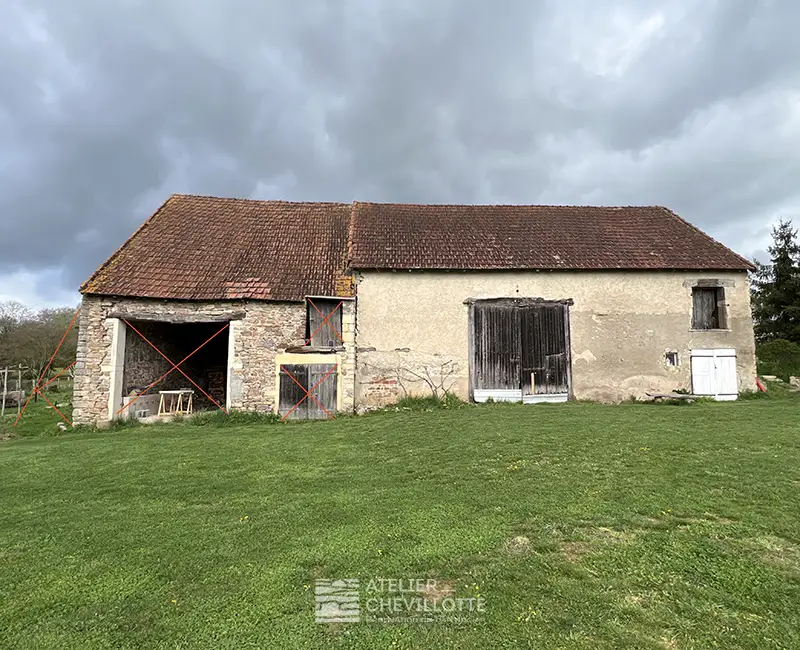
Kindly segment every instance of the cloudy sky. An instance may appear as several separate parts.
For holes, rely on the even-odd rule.
[[[493,0],[69,0],[0,0],[0,299],[16,298],[37,306],[77,303],[77,286],[172,192],[293,200],[666,205],[747,257],[761,257],[778,216],[800,219],[800,4],[789,0]]]

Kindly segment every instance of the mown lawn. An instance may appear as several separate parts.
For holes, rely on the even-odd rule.
[[[645,405],[488,406],[426,412],[403,411],[308,424],[207,426],[184,424],[17,440],[0,443],[0,644],[16,648],[752,648],[800,648],[800,399],[789,398],[674,407]],[[454,586],[457,595],[485,597],[486,613],[474,615],[471,623],[364,623],[324,625],[314,623],[314,578],[436,578]]]

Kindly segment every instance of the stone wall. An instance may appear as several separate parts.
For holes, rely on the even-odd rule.
[[[355,399],[360,408],[391,403],[406,394],[430,395],[432,386],[444,387],[464,399],[469,399],[469,300],[508,297],[573,300],[569,313],[573,394],[575,398],[605,401],[625,400],[631,396],[644,397],[646,392],[691,389],[691,348],[732,348],[736,349],[739,389],[755,388],[755,350],[749,298],[749,284],[746,272],[635,272],[519,271],[495,272],[421,271],[417,272],[365,271],[358,276],[358,358]],[[709,279],[724,284],[728,322],[725,330],[692,330],[692,285]],[[666,352],[678,352],[678,366],[670,366],[665,359]]]
[[[129,330],[126,336],[124,351],[124,361],[122,387],[123,395],[128,395],[132,388],[142,389],[171,370],[171,365],[163,356],[159,355],[147,341],[136,333]],[[157,347],[165,355],[176,362],[182,358],[179,348],[170,339],[164,340],[159,334],[156,323],[137,321],[134,325],[139,332]],[[179,372],[175,371],[168,374],[158,386],[159,390],[172,390],[184,387],[188,383]],[[184,364],[181,368],[188,372]]]
[[[250,301],[220,301],[186,302],[120,298],[86,295],[83,299],[80,317],[75,382],[73,419],[76,424],[87,424],[110,419],[110,411],[116,410],[116,395],[112,395],[112,384],[122,385],[123,364],[115,347],[120,336],[133,340],[139,336],[114,318],[122,314],[131,319],[185,318],[200,321],[206,319],[219,321],[221,325],[230,318],[229,332],[227,406],[232,409],[272,411],[276,408],[276,357],[288,348],[300,348],[304,345],[306,312],[305,304]],[[343,410],[352,410],[354,394],[355,350],[355,318],[353,301],[344,301],[343,306],[343,336],[345,343],[338,359],[343,377]]]

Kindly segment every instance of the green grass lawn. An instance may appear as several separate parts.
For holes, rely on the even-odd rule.
[[[487,406],[425,412],[403,411],[325,422],[284,425],[243,424],[194,426],[188,423],[12,440],[0,444],[0,645],[17,648],[753,648],[800,648],[800,398],[786,398],[684,406],[624,405]],[[314,624],[314,578],[379,578],[434,578],[454,587],[456,595],[485,597],[486,613],[473,615],[471,622]]]
[[[7,405],[5,417],[0,417],[0,442],[10,437],[20,437],[58,435],[62,433],[58,423],[66,423],[53,409],[40,397],[35,402],[32,398],[17,422],[17,405]],[[72,410],[71,391],[53,391],[47,390],[46,395],[48,400],[67,418],[71,418]],[[20,406],[21,412],[25,401]]]

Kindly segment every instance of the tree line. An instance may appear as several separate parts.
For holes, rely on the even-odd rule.
[[[768,250],[770,257],[769,263],[756,263],[756,269],[751,278],[751,301],[757,347],[757,354],[760,374],[773,374],[785,379],[791,375],[800,376],[800,248],[797,231],[790,221],[782,220],[772,229],[772,243]]]
[[[0,368],[23,368],[23,378],[38,378],[44,370],[51,356],[58,346],[76,312],[76,308],[68,307],[34,310],[17,301],[0,301]],[[75,325],[67,335],[50,368],[59,370],[69,366],[75,360],[78,329]]]

